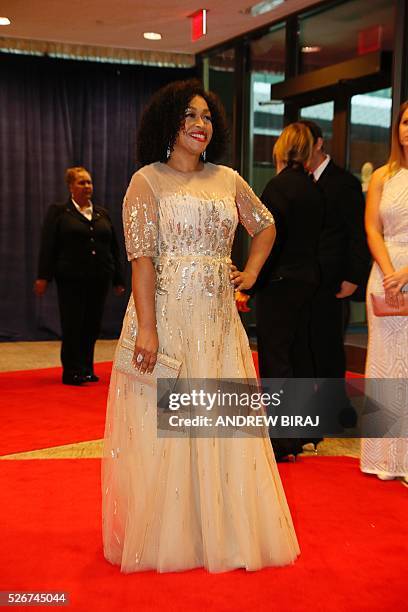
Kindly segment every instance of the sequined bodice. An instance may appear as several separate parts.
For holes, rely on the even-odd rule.
[[[236,200],[236,173],[227,167],[206,164],[201,172],[181,173],[164,164],[156,163],[142,169],[142,173],[148,182],[156,198],[158,210],[158,226],[157,255],[184,258],[190,256],[202,256],[220,258],[230,257],[234,235],[238,221],[238,214]],[[257,215],[251,206],[252,223],[261,221],[261,215]]]
[[[272,223],[273,218],[248,185],[236,172],[229,168],[207,163],[202,171],[187,173],[178,172],[164,164],[158,162],[141,168],[133,177],[125,197],[123,212],[126,246],[129,260],[142,256],[148,256],[153,259],[157,274],[156,293],[160,295],[170,292],[179,299],[185,298],[190,305],[205,296],[210,297],[217,296],[220,301],[232,296],[233,288],[229,277],[231,251],[235,230],[239,219],[250,234],[254,235]]]
[[[159,162],[145,167],[135,174],[127,192],[124,205],[124,223],[126,244],[129,260],[141,255],[156,257],[169,256],[182,258],[187,256],[230,257],[234,234],[239,218],[252,236],[274,221],[270,214],[243,179],[228,167],[206,164],[201,172],[181,173]],[[141,186],[141,177],[145,185]]]
[[[170,168],[164,166],[164,177],[156,178],[156,192],[158,196],[159,222],[159,239],[158,246],[160,256],[184,257],[196,255],[219,257],[229,257],[231,252],[233,237],[238,222],[238,218],[231,175],[220,185],[216,180],[216,166],[210,169],[206,168],[195,176],[186,178]]]
[[[227,257],[231,254],[232,242],[238,219],[235,204],[233,198],[220,194],[211,199],[189,196],[181,192],[177,194],[164,194],[159,200],[159,254],[177,256],[199,255]]]

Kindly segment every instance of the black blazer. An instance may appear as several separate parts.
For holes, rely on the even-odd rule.
[[[364,226],[364,217],[365,203],[360,183],[351,173],[341,168],[331,160],[317,182],[325,197],[326,203],[325,220],[319,246],[319,261],[323,285],[337,286],[344,280],[360,285],[366,283],[368,277],[370,262],[370,254],[367,244]]]
[[[123,272],[120,260],[118,243],[114,229],[106,209],[93,205],[92,221],[87,220],[75,207],[71,199],[64,204],[51,205],[47,212],[42,231],[39,261],[38,278],[45,279],[49,281],[54,277],[59,280],[100,279],[111,280],[115,286],[124,284]]]
[[[319,283],[319,275],[317,255],[319,237],[323,221],[324,207],[324,198],[317,186],[301,165],[297,167],[287,167],[283,170],[268,183],[261,197],[262,201],[274,216],[277,235],[272,251],[262,269],[255,286],[255,291],[262,288],[280,278],[289,278],[310,283]]]

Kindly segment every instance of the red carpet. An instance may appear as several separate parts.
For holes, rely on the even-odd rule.
[[[61,368],[51,368],[35,370],[0,373],[0,394],[2,424],[7,435],[0,436],[0,455],[32,450],[95,439],[103,437],[107,393],[112,362],[96,364],[96,372],[101,378],[100,382],[76,387],[61,385]]]
[[[0,590],[61,590],[71,593],[70,611],[134,611],[185,610],[189,612],[254,611],[304,612],[308,610],[327,612],[388,611],[407,608],[405,577],[408,554],[408,491],[399,482],[383,482],[360,473],[356,459],[331,458],[303,458],[296,464],[283,464],[280,468],[303,554],[294,566],[251,573],[241,570],[219,575],[210,575],[203,570],[161,575],[151,572],[140,574],[121,575],[118,569],[104,561],[101,548],[100,525],[99,460],[81,460],[0,461],[2,543],[0,557]]]

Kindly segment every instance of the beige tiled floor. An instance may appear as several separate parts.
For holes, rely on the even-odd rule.
[[[0,343],[0,371],[9,371],[33,369],[52,367],[60,365],[60,341],[44,341],[42,342],[14,342]],[[95,362],[112,361],[117,340],[99,340],[96,345],[95,354]]]
[[[16,453],[0,456],[0,460],[31,459],[69,459],[76,458],[80,459],[89,458],[100,458],[102,455],[102,440],[95,440],[91,441],[79,442],[78,443],[40,449],[33,451]]]

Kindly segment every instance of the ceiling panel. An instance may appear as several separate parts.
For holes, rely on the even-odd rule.
[[[194,54],[238,35],[259,27],[293,12],[315,4],[317,0],[286,0],[272,11],[263,15],[253,17],[242,12],[257,1],[245,0],[158,0],[153,3],[149,0],[72,0],[68,1],[54,0],[0,0],[0,16],[8,16],[12,22],[10,26],[0,27],[0,36],[6,37],[131,49]],[[208,8],[208,35],[195,42],[191,41],[191,21],[188,16],[200,8]],[[160,32],[163,37],[161,41],[148,41],[143,38],[144,31]]]

